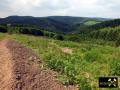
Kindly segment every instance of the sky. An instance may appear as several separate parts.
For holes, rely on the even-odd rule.
[[[13,15],[26,16],[33,16],[37,17],[50,16],[72,16],[89,17],[95,17],[112,18],[120,18],[120,0],[0,0],[0,17],[5,17]]]

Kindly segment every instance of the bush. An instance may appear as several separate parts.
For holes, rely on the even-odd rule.
[[[67,66],[66,64],[65,71],[65,75],[68,75],[66,76],[70,79],[68,79],[68,83],[71,85],[75,85],[77,83],[76,78],[76,77],[78,73],[78,72],[74,65],[70,64],[68,64]]]
[[[117,47],[120,46],[120,34],[116,42],[116,45]]]
[[[119,63],[120,60],[119,59],[115,59],[112,63],[111,68],[111,74],[115,76],[120,76],[120,61]]]
[[[90,82],[88,82],[87,78],[81,77],[78,78],[79,86],[80,90],[92,90],[91,85],[90,87]]]
[[[7,29],[4,27],[0,27],[0,32],[5,33],[7,32]]]
[[[19,33],[19,27],[9,27],[8,29],[8,33],[11,34]]]
[[[86,61],[93,62],[101,59],[101,54],[99,52],[95,51],[90,51],[86,53],[84,58]]]
[[[59,34],[56,34],[54,37],[55,39],[60,40],[64,40],[64,36]]]
[[[30,33],[31,31],[30,35],[31,34],[39,36],[43,36],[44,35],[42,31],[38,29],[30,29]]]
[[[33,27],[33,29],[27,28],[22,28],[19,30],[20,33],[27,34],[35,35],[39,36],[43,36],[43,32],[42,31],[38,29],[34,29]]]
[[[79,42],[80,40],[79,36],[78,36],[72,35],[74,36],[68,36],[68,40],[73,41]]]
[[[50,33],[50,35],[48,35],[52,38],[56,35],[54,33]]]

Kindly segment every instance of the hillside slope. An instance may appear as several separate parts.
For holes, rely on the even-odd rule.
[[[46,29],[50,31],[59,32],[69,32],[73,30],[73,27],[75,24],[84,23],[84,21],[88,20],[86,19],[92,19],[90,20],[95,19],[93,20],[102,21],[107,19],[92,18],[84,17],[78,17],[62,16],[56,16],[44,17],[40,17],[24,16],[8,16],[10,17],[2,18],[0,20],[0,24],[15,24],[30,25],[35,26],[41,28]]]
[[[114,20],[110,20],[102,22],[92,26],[90,26],[90,28],[95,29],[100,29],[110,27],[115,27],[120,25],[120,19],[112,19]]]

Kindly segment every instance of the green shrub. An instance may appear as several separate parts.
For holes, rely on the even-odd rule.
[[[68,35],[67,40],[72,41],[80,42],[78,41],[80,41],[80,37],[76,35],[72,35],[74,36],[69,36]]]
[[[77,83],[76,78],[76,77],[78,73],[78,71],[75,67],[75,66],[69,63],[65,66],[65,71],[64,69],[65,73],[65,74],[68,78],[68,83],[71,85],[73,85]]]
[[[115,76],[120,76],[120,64],[119,60],[120,62],[119,58],[118,60],[116,59],[115,58],[113,62],[112,60],[111,67],[111,74]]]
[[[6,27],[2,26],[0,26],[0,32],[5,33],[8,31]]]
[[[117,47],[120,46],[120,34],[118,38],[116,41],[116,45]]]
[[[56,34],[54,37],[55,39],[60,40],[64,40],[64,36],[59,34]]]
[[[78,80],[79,84],[78,83],[80,90],[92,90],[92,86],[91,88],[90,83],[87,78],[79,76],[77,80]]]
[[[84,58],[86,61],[93,62],[101,59],[101,56],[99,52],[95,51],[90,51],[86,53]]]

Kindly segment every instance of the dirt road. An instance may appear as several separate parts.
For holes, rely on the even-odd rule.
[[[11,84],[13,80],[11,79],[13,78],[12,75],[13,77],[12,72],[13,72],[12,69],[12,63],[10,59],[11,59],[11,53],[10,55],[9,51],[6,46],[6,40],[5,40],[1,42],[0,43],[0,90],[9,90],[9,89],[11,86]]]
[[[46,70],[42,70],[41,68],[42,62],[38,56],[30,49],[29,49],[22,45],[14,41],[8,40],[4,40],[0,42],[0,90],[76,90],[75,88],[71,87],[72,88],[67,88],[55,79],[55,74],[53,72]]]
[[[3,40],[0,44],[0,90],[62,90],[62,89],[64,90],[64,87],[59,83],[53,79],[53,73],[51,73],[47,71],[43,71],[43,70],[39,68],[40,64],[42,64],[41,61],[36,55],[33,51],[27,48],[26,48],[18,43],[14,41],[7,40]]]

